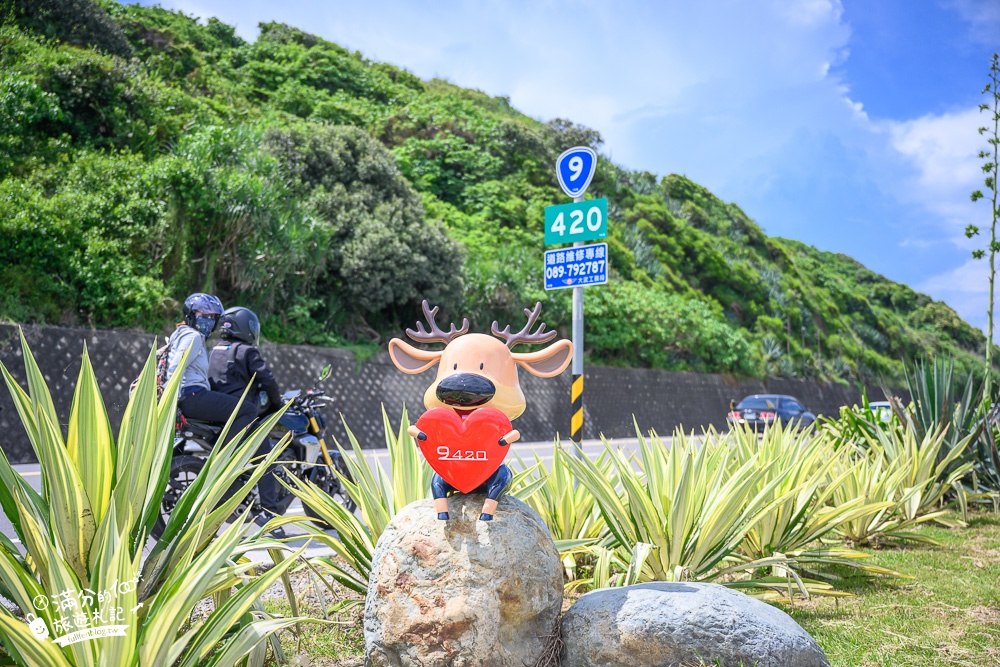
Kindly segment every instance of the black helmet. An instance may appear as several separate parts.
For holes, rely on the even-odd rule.
[[[220,321],[220,336],[224,339],[235,338],[256,346],[260,336],[260,327],[259,320],[255,313],[246,307],[233,307],[226,310]]]
[[[185,300],[183,308],[184,322],[193,328],[195,325],[195,311],[201,312],[206,315],[219,317],[223,314],[224,310],[223,304],[216,296],[204,293],[193,293]]]

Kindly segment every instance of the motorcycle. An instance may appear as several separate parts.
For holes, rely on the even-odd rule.
[[[292,402],[269,435],[275,442],[290,431],[292,435],[288,445],[276,462],[273,474],[288,484],[290,476],[310,481],[351,512],[357,507],[346,491],[334,470],[348,480],[352,480],[348,468],[339,451],[327,446],[326,421],[322,411],[332,400],[316,387],[329,375],[330,367],[326,366],[315,386],[305,391],[291,389],[282,396],[282,403]],[[160,514],[152,530],[152,536],[157,539],[162,535],[167,519],[182,495],[201,471],[222,429],[222,425],[185,418],[178,410],[172,461],[168,482],[160,508]],[[254,514],[262,510],[256,485],[234,512],[237,516],[251,507]],[[285,487],[278,484],[278,509],[283,513],[295,498]],[[320,525],[325,523],[310,507],[304,506],[305,513]],[[229,491],[234,492],[244,483],[238,480]],[[266,404],[266,395],[261,397],[262,404]]]

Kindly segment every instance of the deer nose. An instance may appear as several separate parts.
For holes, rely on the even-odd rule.
[[[495,395],[495,386],[490,380],[479,375],[467,373],[460,373],[443,378],[438,385],[436,391],[437,398],[444,403],[451,406],[470,407],[481,405],[489,401]]]

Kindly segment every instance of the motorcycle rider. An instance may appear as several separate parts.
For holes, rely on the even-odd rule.
[[[208,378],[212,391],[240,398],[253,378],[254,384],[243,405],[255,405],[258,396],[262,391],[267,397],[267,405],[261,410],[261,414],[269,414],[281,406],[281,392],[273,374],[257,348],[260,336],[259,319],[253,311],[244,307],[233,307],[226,310],[219,322],[221,342],[213,347],[209,353]],[[283,514],[278,502],[279,484],[269,469],[258,482],[260,502],[265,512],[255,518],[258,525],[263,525],[270,517]],[[272,444],[266,439],[255,454],[259,456],[270,452]],[[284,531],[279,527],[272,531],[273,536],[284,537]]]
[[[229,433],[235,435],[253,422],[257,415],[254,405],[248,403],[240,404],[239,398],[212,390],[208,378],[209,360],[205,342],[215,328],[224,312],[223,304],[216,296],[203,293],[195,293],[186,298],[183,308],[184,321],[178,325],[169,342],[167,362],[167,380],[180,370],[182,374],[177,406],[185,417],[211,423],[224,424],[238,408],[237,413]],[[183,368],[179,369],[181,357],[188,348],[189,353]]]

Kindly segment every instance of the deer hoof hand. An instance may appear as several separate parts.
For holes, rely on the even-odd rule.
[[[449,517],[449,512],[440,512],[436,515],[439,520],[445,521],[449,520],[450,516]]]
[[[493,514],[481,513],[480,517],[479,518],[480,521],[492,521],[493,519]]]

